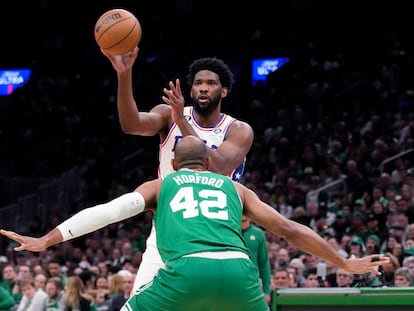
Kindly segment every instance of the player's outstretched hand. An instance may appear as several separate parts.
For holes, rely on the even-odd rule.
[[[381,271],[378,271],[378,267],[388,262],[389,262],[389,258],[381,254],[372,254],[374,255],[363,256],[365,257],[358,258],[353,255],[347,259],[346,264],[346,270],[351,273],[358,274],[363,274],[369,272],[373,273],[375,275],[381,275]]]
[[[122,55],[113,55],[106,52],[105,50],[101,49],[101,52],[111,61],[112,65],[117,72],[121,73],[129,69],[131,69],[138,55],[139,49],[140,48],[136,47],[134,49]]]
[[[163,97],[162,95],[162,100],[167,104],[171,106],[172,110],[171,112],[172,118],[173,121],[177,123],[182,119],[184,118],[183,112],[184,110],[185,100],[181,90],[180,80],[176,78],[175,82],[175,86],[171,80],[169,84],[170,89],[164,88],[163,91],[165,95]]]
[[[35,238],[21,235],[15,232],[1,229],[0,234],[9,238],[20,244],[20,245],[14,248],[15,251],[24,251],[24,250],[37,252],[42,251],[46,249],[46,246],[42,238]]]

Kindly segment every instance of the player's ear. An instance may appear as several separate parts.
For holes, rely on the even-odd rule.
[[[171,160],[171,164],[174,170],[177,171],[178,169],[177,164],[174,158],[172,159]]]
[[[211,164],[211,157],[209,157],[211,156],[207,157],[205,167],[206,165],[205,169],[208,170],[210,168]]]
[[[228,88],[227,87],[223,87],[221,93],[221,97],[224,98],[227,96],[228,92]]]

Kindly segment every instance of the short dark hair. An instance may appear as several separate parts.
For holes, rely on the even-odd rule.
[[[232,73],[227,64],[225,64],[223,60],[215,57],[208,57],[206,58],[202,58],[195,60],[190,64],[189,69],[189,73],[187,76],[187,82],[190,87],[193,84],[195,75],[202,70],[208,70],[216,73],[219,77],[220,82],[222,86],[227,88],[229,92],[230,92],[234,83],[233,73]]]

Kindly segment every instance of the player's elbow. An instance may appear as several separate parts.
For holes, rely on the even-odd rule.
[[[135,134],[137,131],[137,129],[126,124],[121,123],[121,129],[123,133],[131,135]]]

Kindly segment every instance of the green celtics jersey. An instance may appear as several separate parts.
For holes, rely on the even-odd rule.
[[[154,218],[154,222],[157,233],[157,244],[161,257],[164,262],[175,259],[188,254],[201,252],[228,251],[226,250],[239,251],[250,254],[241,233],[241,217],[243,208],[237,191],[229,177],[206,171],[201,172],[184,169],[180,171],[168,174],[164,179],[160,190],[157,208]]]

